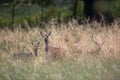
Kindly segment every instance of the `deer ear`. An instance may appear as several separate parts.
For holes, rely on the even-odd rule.
[[[48,34],[49,37],[51,34],[51,30]]]

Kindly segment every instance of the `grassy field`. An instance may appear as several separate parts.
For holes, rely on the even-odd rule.
[[[24,30],[20,27],[15,29],[14,31],[10,31],[9,29],[0,30],[0,80],[120,80],[120,26],[119,22],[117,22],[110,26],[102,26],[101,28],[101,24],[95,23],[80,25],[79,25],[74,21],[67,24],[55,25],[57,24],[48,24],[46,25],[46,29],[32,28],[28,28],[28,30]],[[61,60],[57,59],[59,60],[54,61],[50,60],[46,61],[44,57],[43,41],[40,35],[40,31],[51,31],[51,35],[49,39],[50,45],[56,47],[64,48],[65,50],[65,57]],[[32,51],[32,47],[31,43],[35,41],[39,41],[40,45],[38,51],[38,57],[27,60],[20,59],[15,59],[11,56],[15,53],[20,52],[30,52]]]

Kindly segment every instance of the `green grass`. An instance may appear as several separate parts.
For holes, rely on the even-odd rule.
[[[0,80],[57,80],[55,79],[60,80],[119,80],[120,78],[120,60],[113,59],[106,60],[102,60],[98,58],[94,58],[93,56],[88,56],[85,58],[84,56],[84,60],[80,61],[71,59],[66,59],[62,61],[55,61],[49,62],[49,61],[46,63],[42,63],[38,61],[36,61],[36,59],[33,61],[23,62],[25,61],[11,61],[4,59],[3,58],[0,62],[0,69],[1,67],[0,74]]]

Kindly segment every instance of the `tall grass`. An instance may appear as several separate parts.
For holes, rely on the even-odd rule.
[[[102,26],[101,28],[101,25],[97,23],[93,23],[89,24],[79,25],[74,21],[67,24],[63,24],[57,25],[53,23],[51,24],[51,23],[46,25],[46,29],[33,28],[29,28],[29,26],[27,31],[21,28],[20,27],[15,29],[14,31],[10,31],[9,29],[5,29],[0,31],[0,80],[120,80],[120,50],[120,26],[117,22],[110,26]],[[51,31],[52,33],[49,40],[51,46],[63,48],[67,51],[65,51],[65,56],[62,60],[50,61],[45,61],[44,55],[43,42],[39,32],[41,31]],[[33,42],[34,41],[38,41],[40,42],[40,46],[38,52],[38,57],[36,58],[30,59],[32,60],[13,59],[12,55],[15,53],[20,52],[30,52],[32,51],[32,47],[31,42]]]

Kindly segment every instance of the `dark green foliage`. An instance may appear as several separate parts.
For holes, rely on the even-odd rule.
[[[60,20],[65,20],[65,21],[69,20],[70,16],[71,18],[72,12],[73,11],[69,10],[69,8],[65,6],[61,8],[62,7],[57,7],[53,6],[45,7],[42,13],[41,8],[41,6],[37,5],[29,5],[31,6],[27,5],[23,5],[19,6],[19,5],[15,7],[15,24],[22,24],[20,25],[25,24],[23,23],[27,21],[30,25],[39,25],[40,23],[40,21],[44,21],[47,22],[52,19],[54,18],[54,19],[58,20],[62,21]],[[12,14],[11,7],[1,7],[0,10],[4,10],[2,11],[4,12],[0,13],[1,17],[0,15],[0,23],[1,27],[3,26],[7,26],[11,25],[12,21]]]
[[[78,0],[77,13],[77,18],[79,19],[83,19],[83,14],[84,16],[83,11],[83,5],[84,7],[83,2],[80,1],[82,0]]]
[[[111,11],[114,17],[120,17],[120,0],[116,0],[112,2],[112,4]]]
[[[24,25],[25,22],[28,22],[30,26],[37,26],[35,25],[39,26],[41,21],[45,22],[49,22],[53,18],[60,22],[62,22],[60,21],[66,22],[73,18],[74,10],[74,0],[14,0],[15,6],[16,4],[15,9],[14,24],[17,25],[19,24]],[[93,0],[97,2],[98,1],[98,5],[96,4],[97,6],[94,5],[95,14],[94,14],[98,20],[99,16],[96,16],[100,13],[98,12],[104,13],[108,13],[104,15],[106,16],[112,15],[114,17],[120,17],[120,1],[118,0],[110,0],[110,4],[107,0],[106,1],[102,0],[105,2],[106,2],[104,6],[102,3],[102,7],[104,8],[99,7],[101,6],[99,0],[95,0]],[[11,1],[5,0],[1,0],[0,3],[0,28],[4,27],[5,26],[12,26],[12,2],[14,1],[10,0]],[[85,14],[84,13],[83,11],[85,9],[83,8],[85,5],[82,0],[78,0],[77,7],[75,8],[77,8],[75,12],[75,16],[77,20],[83,19]],[[93,13],[91,13],[91,16],[93,16]],[[3,3],[8,3],[7,5]],[[90,7],[88,4],[87,6],[90,8]],[[92,12],[91,10],[88,12]],[[88,0],[83,0],[85,1],[87,1]],[[86,14],[88,14],[87,11]],[[109,18],[106,19],[109,20]],[[105,7],[106,6],[108,7]],[[107,11],[108,10],[110,11]]]

